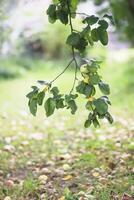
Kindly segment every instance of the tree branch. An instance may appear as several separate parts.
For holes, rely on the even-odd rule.
[[[72,59],[62,72],[51,81],[50,84],[51,84],[57,80],[63,73],[64,75],[64,73],[72,63],[74,60],[75,59]]]

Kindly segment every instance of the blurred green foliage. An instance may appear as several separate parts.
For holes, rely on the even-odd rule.
[[[5,79],[13,79],[19,77],[22,73],[22,67],[21,69],[20,65],[18,65],[15,59],[11,57],[7,57],[9,58],[0,58],[0,80]]]
[[[52,24],[48,24],[46,28],[45,26],[45,30],[38,35],[36,36],[40,38],[44,47],[44,51],[45,57],[49,58],[60,59],[64,57],[66,58],[70,55],[70,51],[69,53],[67,46],[65,46],[66,40],[67,37],[70,32],[70,30],[68,26],[63,26],[61,23],[57,22],[56,21],[54,28]]]
[[[111,12],[112,10],[113,17],[114,15],[115,23],[115,24],[119,33],[120,33],[122,38],[129,40],[132,44],[133,46],[134,44],[134,9],[134,0],[94,0],[92,1],[96,4],[94,5],[100,6],[104,4],[102,3],[107,3],[104,7],[102,6],[100,10],[100,13]]]
[[[48,24],[39,32],[31,34],[29,37],[27,37],[23,34],[21,34],[21,35],[16,42],[16,44],[13,54],[22,57],[22,56],[26,58],[34,58],[39,59],[37,58],[56,59],[60,59],[69,57],[70,55],[69,49],[67,45],[65,45],[66,43],[66,39],[70,32],[70,30],[68,26],[66,26],[64,27],[61,23],[57,22],[56,22],[54,27],[52,27],[52,24]]]
[[[19,57],[14,56],[10,56],[1,58],[0,59],[0,80],[6,79],[4,80],[17,78],[24,75],[29,71],[27,70],[33,70],[38,67],[38,68],[42,67],[44,62],[43,59],[36,59],[38,58],[32,59],[27,57],[23,57],[17,56]]]

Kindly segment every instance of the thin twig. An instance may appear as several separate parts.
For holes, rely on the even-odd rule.
[[[72,11],[71,15],[75,15],[73,14],[79,15],[83,15],[88,17],[91,16],[85,13],[78,12],[74,12],[74,14]]]
[[[74,61],[74,57],[65,68],[60,74],[53,79],[50,83],[51,84],[57,80],[63,73],[64,75],[64,73],[72,63]]]
[[[72,89],[71,88],[70,94],[73,92],[77,78],[77,76],[78,65],[75,55],[75,51],[73,45],[72,47],[72,53],[73,59],[75,63],[75,75],[73,84]],[[69,1],[67,0],[67,4],[69,13],[69,18],[70,24],[71,32],[72,34],[74,30],[71,17],[71,12],[70,8]]]
[[[77,70],[78,68],[76,64],[75,65],[75,73],[73,85],[70,91],[70,94],[73,92],[77,78]]]

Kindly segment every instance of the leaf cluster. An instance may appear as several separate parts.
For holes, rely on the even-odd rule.
[[[68,37],[66,41],[67,44],[74,47],[77,50],[81,52],[83,52],[86,48],[89,45],[93,46],[94,43],[100,41],[102,45],[107,45],[108,43],[108,36],[107,29],[109,25],[106,19],[107,19],[107,15],[104,15],[102,19],[101,17],[99,20],[99,17],[94,15],[92,15],[84,18],[84,20],[82,20],[82,22],[84,26],[83,30],[80,32],[73,30],[69,36]],[[50,5],[47,11],[47,14],[51,23],[53,23],[57,20],[58,20],[62,21],[60,22],[66,25],[69,23],[69,14],[73,18],[77,15],[76,10],[78,2],[78,0],[56,0],[58,1],[53,1],[54,3]],[[68,3],[70,7],[70,11],[68,8]]]
[[[75,32],[75,31],[70,34],[67,39],[66,43],[71,46],[73,46],[73,47],[81,52],[83,52],[86,48],[88,45],[93,46],[95,42],[96,42],[100,41],[102,45],[107,45],[108,43],[108,32],[107,34],[108,23],[105,18],[99,19],[100,18],[94,15],[92,15],[87,17],[81,22],[85,25],[85,26],[81,32]]]
[[[85,50],[88,45],[94,45],[94,43],[100,41],[104,45],[108,45],[108,35],[107,30],[109,25],[107,21],[108,16],[107,14],[100,18],[94,15],[88,15],[81,13],[76,13],[78,2],[78,0],[54,0],[47,10],[48,19],[52,24],[58,20],[65,25],[69,24],[71,32],[67,38],[66,43],[71,47],[72,53],[72,59],[62,72],[53,80],[49,83],[45,81],[38,81],[39,84],[46,86],[42,89],[36,86],[32,86],[32,91],[27,95],[29,108],[31,113],[35,116],[36,115],[38,106],[44,106],[45,111],[47,117],[51,116],[56,110],[61,109],[69,109],[71,112],[71,114],[75,114],[77,110],[77,105],[76,101],[79,95],[84,96],[85,102],[85,109],[89,112],[87,120],[85,122],[85,127],[88,128],[92,123],[95,127],[99,127],[99,120],[105,118],[111,123],[114,121],[108,110],[111,104],[108,97],[110,93],[110,88],[108,84],[103,81],[99,73],[100,66],[101,62],[97,60],[93,59],[85,59],[85,64],[81,66],[78,65],[75,53],[77,50],[80,54]],[[75,78],[73,82],[73,86],[69,94],[61,94],[58,87],[53,87],[52,85],[66,70],[74,61],[75,67]],[[72,19],[76,17],[77,14],[81,14],[86,17],[82,20],[82,31],[80,32],[74,29]],[[76,87],[77,75],[77,70],[80,69],[81,74],[81,78]],[[103,95],[96,98],[96,92],[97,86]],[[75,88],[75,93],[73,92]]]
[[[83,80],[79,82],[78,86],[76,87],[76,91],[80,94],[84,95],[87,100],[85,107],[89,112],[88,118],[85,123],[85,127],[87,128],[88,127],[93,123],[93,124],[95,127],[99,126],[99,121],[97,120],[105,118],[111,123],[113,122],[113,118],[112,117],[108,111],[108,106],[111,105],[111,104],[108,97],[106,96],[110,94],[110,89],[109,85],[103,82],[100,75],[99,75],[98,71],[100,67],[99,61],[93,60],[89,60],[91,61],[87,61],[87,63],[81,66],[81,72],[83,79]],[[98,87],[104,96],[98,97],[100,98],[95,98],[96,92],[96,87]]]
[[[40,106],[44,105],[44,107],[46,114],[47,117],[51,116],[54,112],[56,110],[65,108],[70,109],[72,114],[76,114],[75,113],[77,109],[77,106],[75,101],[78,96],[77,94],[73,95],[73,94],[66,95],[68,94],[62,95],[64,94],[60,94],[59,89],[56,87],[51,87],[51,85],[47,86],[44,86],[46,87],[42,90],[41,90],[36,86],[32,86],[32,90],[31,92],[27,94],[27,98],[29,99],[29,103],[28,103],[30,110],[31,114],[32,113],[35,117],[37,112],[37,107]]]
[[[72,13],[76,11],[78,3],[78,0],[53,0],[53,4],[51,4],[47,10],[47,12],[48,18],[50,23],[53,23],[57,21],[58,20],[60,20],[60,22],[66,25],[67,25],[69,21],[69,15],[71,10]],[[68,10],[68,9],[68,4],[70,8],[70,10]],[[75,17],[75,14],[73,14],[72,17]]]

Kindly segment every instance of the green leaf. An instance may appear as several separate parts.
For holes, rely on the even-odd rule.
[[[48,13],[46,14],[53,18],[54,16],[55,18],[56,12],[56,5],[52,4],[50,5],[49,6],[46,12]]]
[[[88,110],[92,110],[93,107],[92,102],[88,101],[86,105],[86,109]]]
[[[36,116],[37,108],[37,98],[31,98],[33,99],[29,100],[29,105],[28,103],[30,111],[32,115]]]
[[[34,90],[32,91],[25,96],[30,99],[36,96],[37,96],[39,89],[38,87],[34,86],[30,87]]]
[[[91,36],[87,36],[87,39],[90,45],[93,46],[94,44],[93,40]]]
[[[37,103],[37,97],[39,89],[38,87],[34,86],[32,86],[33,91],[27,94],[26,96],[29,100],[28,104],[31,114],[35,116],[37,111],[37,105],[38,101]]]
[[[59,91],[58,87],[53,87],[50,91],[55,97],[59,94]]]
[[[87,96],[85,97],[89,97],[93,95],[95,88],[91,85],[86,85],[84,92],[84,94]]]
[[[78,0],[74,0],[72,1],[71,2],[71,6],[75,11],[76,9],[78,4]]]
[[[57,17],[62,23],[66,25],[67,23],[68,25],[68,10],[63,8],[60,8],[57,12]]]
[[[92,16],[86,17],[83,21],[83,23],[87,23],[88,25],[92,25],[96,23],[99,19],[99,18],[94,15],[90,15]]]
[[[54,5],[55,4],[57,4],[61,1],[59,0],[53,0]]]
[[[91,65],[90,63],[87,65],[88,71],[92,73],[96,73],[98,70],[99,66],[94,63],[91,62]]]
[[[87,97],[91,96],[95,94],[95,90],[94,86],[88,84],[83,81],[81,81],[76,88],[76,90],[78,93],[86,95],[86,97]]]
[[[108,36],[107,31],[100,26],[99,26],[97,30],[98,32],[99,39],[100,41],[104,46],[108,44]]]
[[[88,120],[85,121],[84,127],[86,128],[90,127],[90,126],[92,122],[92,121],[88,119]]]
[[[85,94],[85,91],[87,84],[83,82],[85,81],[81,81],[76,88],[76,91],[81,94]]]
[[[102,17],[105,18],[109,19],[112,24],[114,25],[115,24],[113,16],[109,14],[106,14]]]
[[[83,37],[80,37],[82,36],[78,33],[74,32],[70,34],[67,39],[66,43],[74,47],[80,51],[81,51],[81,52],[85,50],[85,49],[88,44],[87,40]]]
[[[81,33],[81,34],[84,38],[86,36],[87,38],[91,30],[91,28],[88,24],[87,28],[86,26]]]
[[[95,74],[90,75],[89,82],[90,80],[90,84],[95,85],[99,83],[100,82],[100,78],[98,74],[97,73]]]
[[[108,111],[105,116],[105,117],[108,121],[111,125],[112,124],[114,120],[113,119],[113,118]]]
[[[72,0],[71,3],[71,12],[75,12],[77,8],[78,2],[78,0]]]
[[[45,103],[44,108],[45,106],[46,116],[48,117],[53,114],[56,107],[56,103],[54,99],[52,98],[48,98],[46,102]]]
[[[70,100],[68,103],[68,108],[72,109],[71,110],[71,113],[74,114],[75,114],[76,110],[77,110],[77,106],[74,100]]]
[[[99,20],[98,24],[102,26],[101,27],[104,29],[107,29],[108,27],[108,22],[106,20],[102,19],[103,20]]]
[[[97,42],[99,39],[98,32],[96,28],[94,28],[93,30],[92,28],[91,35],[91,36],[94,42]]]
[[[38,105],[42,105],[43,103],[44,98],[45,96],[45,92],[44,91],[40,91],[42,92],[38,93],[37,99],[38,101]]]
[[[93,119],[93,113],[90,112],[88,116],[88,119],[91,120]]]
[[[78,94],[70,94],[69,97],[70,95],[71,99],[76,99],[78,96]]]
[[[110,94],[110,89],[109,85],[101,81],[102,82],[98,82],[100,83],[98,84],[100,89],[103,94],[108,95]]]
[[[47,81],[41,80],[36,81],[41,85],[45,85],[43,86],[47,85],[45,86],[51,86],[51,84]]]
[[[87,38],[81,37],[79,41],[79,43],[74,47],[77,49],[81,52],[83,52],[88,44],[88,41],[85,39]]]
[[[93,101],[94,104],[96,108],[96,111],[101,115],[106,114],[108,109],[108,105],[107,104],[103,99],[99,98],[99,99]]]
[[[93,120],[93,124],[95,128],[100,127],[99,120],[98,122],[97,118],[94,118]]]
[[[35,91],[35,90],[39,90],[40,89],[36,86],[32,86],[31,88]]]
[[[111,102],[110,102],[108,97],[107,96],[103,96],[99,98],[101,99],[107,103],[107,104],[111,105]]]
[[[71,100],[73,100],[77,98],[79,96],[76,94],[68,94],[70,95],[65,95],[65,100],[67,103]]]
[[[68,45],[75,46],[79,44],[80,38],[80,34],[78,33],[73,32],[73,33],[69,35],[66,42]]]
[[[64,99],[62,98],[57,100],[56,101],[56,107],[57,109],[64,108],[65,107],[64,103]]]
[[[81,94],[84,94],[85,93],[86,83],[85,83],[82,81],[81,81],[76,88],[76,91]]]
[[[51,4],[47,10],[46,12],[49,17],[49,19],[50,23],[54,23],[55,22],[57,18],[56,13],[56,5],[55,4]]]

